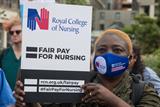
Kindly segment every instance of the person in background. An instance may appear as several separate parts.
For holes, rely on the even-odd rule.
[[[11,22],[7,29],[8,29],[9,35],[11,39],[12,44],[11,45],[11,46],[3,50],[0,56],[0,65],[2,69],[3,69],[6,76],[8,82],[12,90],[14,90],[15,85],[16,81],[17,71],[18,71],[20,67],[21,53],[21,48],[22,36],[22,32],[21,23],[19,18],[15,17]]]
[[[15,106],[15,101],[16,103],[14,96],[13,98],[13,94],[11,89],[7,81],[4,73],[2,69],[0,69],[0,107],[15,107],[14,104]]]
[[[105,30],[102,34],[96,41],[94,50],[95,54],[94,61],[94,69],[97,73],[97,75],[95,79],[94,79],[92,83],[87,83],[81,87],[84,89],[85,94],[83,98],[82,99],[82,103],[78,105],[74,106],[58,105],[51,105],[46,107],[160,107],[160,98],[152,87],[149,87],[146,83],[143,89],[143,95],[139,98],[137,103],[134,103],[131,97],[136,93],[132,93],[133,91],[132,83],[134,82],[127,69],[131,58],[132,52],[132,44],[130,39],[128,35],[125,33],[119,30],[113,29],[107,29],[109,30]],[[32,106],[24,102],[24,99],[25,93],[23,89],[23,84],[20,79],[16,82],[15,95],[17,107],[32,107],[33,103]],[[37,103],[34,107],[39,107],[43,105],[41,105]]]
[[[155,71],[154,71],[150,68],[145,66],[143,62],[141,57],[140,48],[136,47],[138,46],[133,46],[133,56],[131,60],[130,69],[131,69],[131,73],[136,74],[136,75],[139,74],[141,75],[142,79],[143,80],[148,84],[149,84],[153,85],[155,89],[158,93],[159,97],[160,95],[160,79],[156,73]]]

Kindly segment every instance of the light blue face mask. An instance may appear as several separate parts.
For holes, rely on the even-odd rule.
[[[107,77],[115,77],[123,74],[124,70],[125,72],[128,67],[129,61],[128,57],[118,55],[110,53],[107,53],[102,55],[96,56],[95,55],[94,62],[94,67],[97,72]]]

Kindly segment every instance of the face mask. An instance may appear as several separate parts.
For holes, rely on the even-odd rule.
[[[107,53],[99,56],[95,56],[94,61],[94,67],[97,72],[107,77],[115,77],[120,75],[124,73],[123,72],[128,68],[129,61],[128,57],[116,55],[117,54]]]

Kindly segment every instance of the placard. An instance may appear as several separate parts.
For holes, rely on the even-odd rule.
[[[91,79],[89,74],[90,70],[90,61],[91,39],[91,28],[92,8],[88,6],[67,5],[61,4],[49,3],[41,3],[29,2],[24,4],[23,14],[22,49],[22,57],[21,64],[22,76],[24,84],[24,90],[26,93],[25,100],[29,102],[56,102],[54,103],[61,102],[61,103],[68,102],[78,102],[83,94],[83,90],[79,87]],[[71,99],[68,99],[69,95]]]

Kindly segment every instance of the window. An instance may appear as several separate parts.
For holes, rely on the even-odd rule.
[[[100,12],[100,18],[101,20],[105,19],[105,13],[104,12]]]
[[[8,7],[11,8],[12,6],[12,1],[10,0],[8,0]]]
[[[100,30],[104,30],[105,28],[104,24],[100,24]]]
[[[111,10],[111,4],[109,3],[107,3],[107,9],[110,10]]]
[[[4,6],[8,8],[11,8],[12,4],[12,0],[3,0],[1,1]]]
[[[158,2],[158,0],[155,0],[155,2]]]
[[[134,18],[136,15],[135,11],[134,13],[133,11],[131,14],[131,19],[135,19]]]
[[[145,14],[149,15],[149,6],[144,6],[144,10]]]
[[[115,14],[115,18],[116,20],[120,20],[120,12],[116,12]]]
[[[155,16],[158,16],[159,14],[159,7],[157,6],[155,6]]]
[[[3,5],[3,0],[0,0],[0,4]]]

